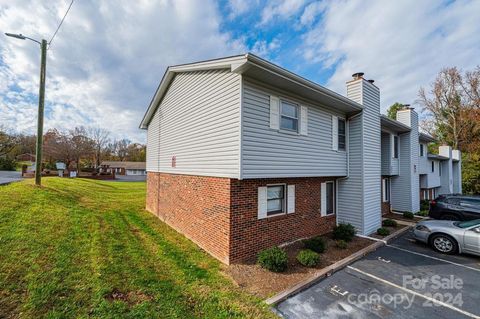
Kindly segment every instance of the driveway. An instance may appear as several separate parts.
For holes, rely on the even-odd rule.
[[[383,247],[300,293],[277,305],[275,311],[284,318],[480,318],[480,258],[463,255],[448,256],[436,253],[427,246],[414,241],[412,233],[408,232],[387,246]]]
[[[5,184],[7,184],[13,182],[18,181],[22,179],[21,174],[21,172],[13,171],[0,171],[0,185]]]

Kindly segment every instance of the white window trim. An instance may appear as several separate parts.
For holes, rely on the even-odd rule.
[[[266,218],[284,215],[287,215],[287,211],[288,211],[287,207],[288,191],[288,187],[286,183],[278,183],[276,184],[268,184],[265,186],[267,189],[267,197],[266,202],[267,200],[267,205]],[[283,199],[282,212],[275,213],[273,214],[269,214],[268,209],[268,187],[273,187],[276,186],[283,186],[284,190]]]
[[[325,185],[330,184],[332,184],[333,196],[334,203],[333,204],[333,211],[332,213],[328,213],[326,209],[324,215],[324,216],[328,216],[335,215],[336,213],[336,185],[335,181],[327,181],[326,180]],[[326,197],[325,199],[325,208],[328,206],[326,201],[327,199]],[[325,191],[326,194],[328,189],[328,188],[326,186]]]
[[[392,146],[392,152],[391,157],[394,159],[398,159],[400,156],[400,139],[398,135],[393,134],[390,136],[392,136],[391,140]],[[395,148],[395,141],[395,137],[397,137],[397,148]],[[397,157],[395,157],[395,149],[397,150]]]
[[[387,203],[385,202],[390,202],[391,194],[391,187],[388,188],[388,191],[386,186],[387,184],[387,180],[389,185],[390,182],[389,178],[382,178],[382,202]],[[387,200],[387,190],[389,195]]]
[[[298,135],[300,135],[301,117],[301,105],[295,102],[285,98],[280,97],[279,100],[279,130],[283,132],[287,132],[294,133]],[[282,121],[281,121],[283,114],[282,116],[282,111],[283,107],[282,102],[286,102],[287,103],[295,106],[297,110],[297,118],[286,116],[285,117],[298,120],[297,121],[297,130],[292,130],[284,128],[283,129],[281,125]]]
[[[346,152],[347,146],[347,123],[346,118],[342,117],[337,117],[337,152]],[[339,130],[339,126],[340,120],[343,120],[345,124],[344,126],[345,130],[344,137],[345,135],[345,144],[343,149],[340,149],[339,138],[340,137]]]

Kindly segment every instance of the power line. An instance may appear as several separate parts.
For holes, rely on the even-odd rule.
[[[60,28],[64,21],[74,2],[74,0],[72,0],[62,19],[57,28],[52,37],[48,43],[48,47],[50,48],[52,42]]]

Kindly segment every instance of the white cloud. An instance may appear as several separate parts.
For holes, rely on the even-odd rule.
[[[272,41],[268,42],[264,40],[259,40],[255,42],[251,49],[251,52],[262,57],[266,59],[270,59],[271,61],[271,55],[280,48],[280,41],[276,38],[275,37]]]
[[[276,18],[281,19],[287,19],[292,17],[297,14],[300,10],[305,4],[306,0],[270,0],[267,4],[262,11],[260,25],[264,25],[270,22]]]
[[[479,63],[480,49],[479,41],[480,27],[478,20],[480,9],[480,1],[445,2],[405,0],[385,3],[384,1],[340,1],[330,2],[323,12],[323,18],[304,34],[301,50],[306,61],[313,64],[318,63],[325,67],[334,67],[334,74],[326,85],[341,93],[345,93],[345,82],[353,72],[364,71],[367,77],[375,79],[381,90],[383,111],[395,101],[414,104],[420,86],[428,86],[442,67],[455,66],[469,70]],[[303,20],[306,25],[316,17],[307,15]]]
[[[141,140],[145,140],[145,132],[137,128],[162,76],[166,66],[244,52],[245,48],[241,41],[234,39],[227,33],[220,31],[221,18],[216,4],[210,1],[179,0],[173,1],[123,1],[114,2],[76,1],[48,52],[46,98],[48,115],[45,121],[45,129],[52,127],[67,129],[79,125],[94,125],[109,129],[115,136]],[[0,123],[21,131],[34,132],[36,119],[36,98],[38,91],[39,49],[34,43],[5,37],[0,43]],[[0,31],[22,33],[38,39],[51,36],[70,1],[41,2],[24,0],[14,2],[0,1]],[[13,97],[7,97],[15,85],[17,89]]]
[[[244,14],[250,10],[258,5],[258,0],[228,0],[227,6],[230,12],[229,15],[229,19],[233,19],[239,16]]]

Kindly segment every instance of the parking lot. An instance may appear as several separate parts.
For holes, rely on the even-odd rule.
[[[280,303],[275,310],[283,318],[480,318],[480,257],[461,255],[448,256],[436,253],[426,245],[414,242],[412,234],[408,232],[388,245],[379,249],[304,291]]]

